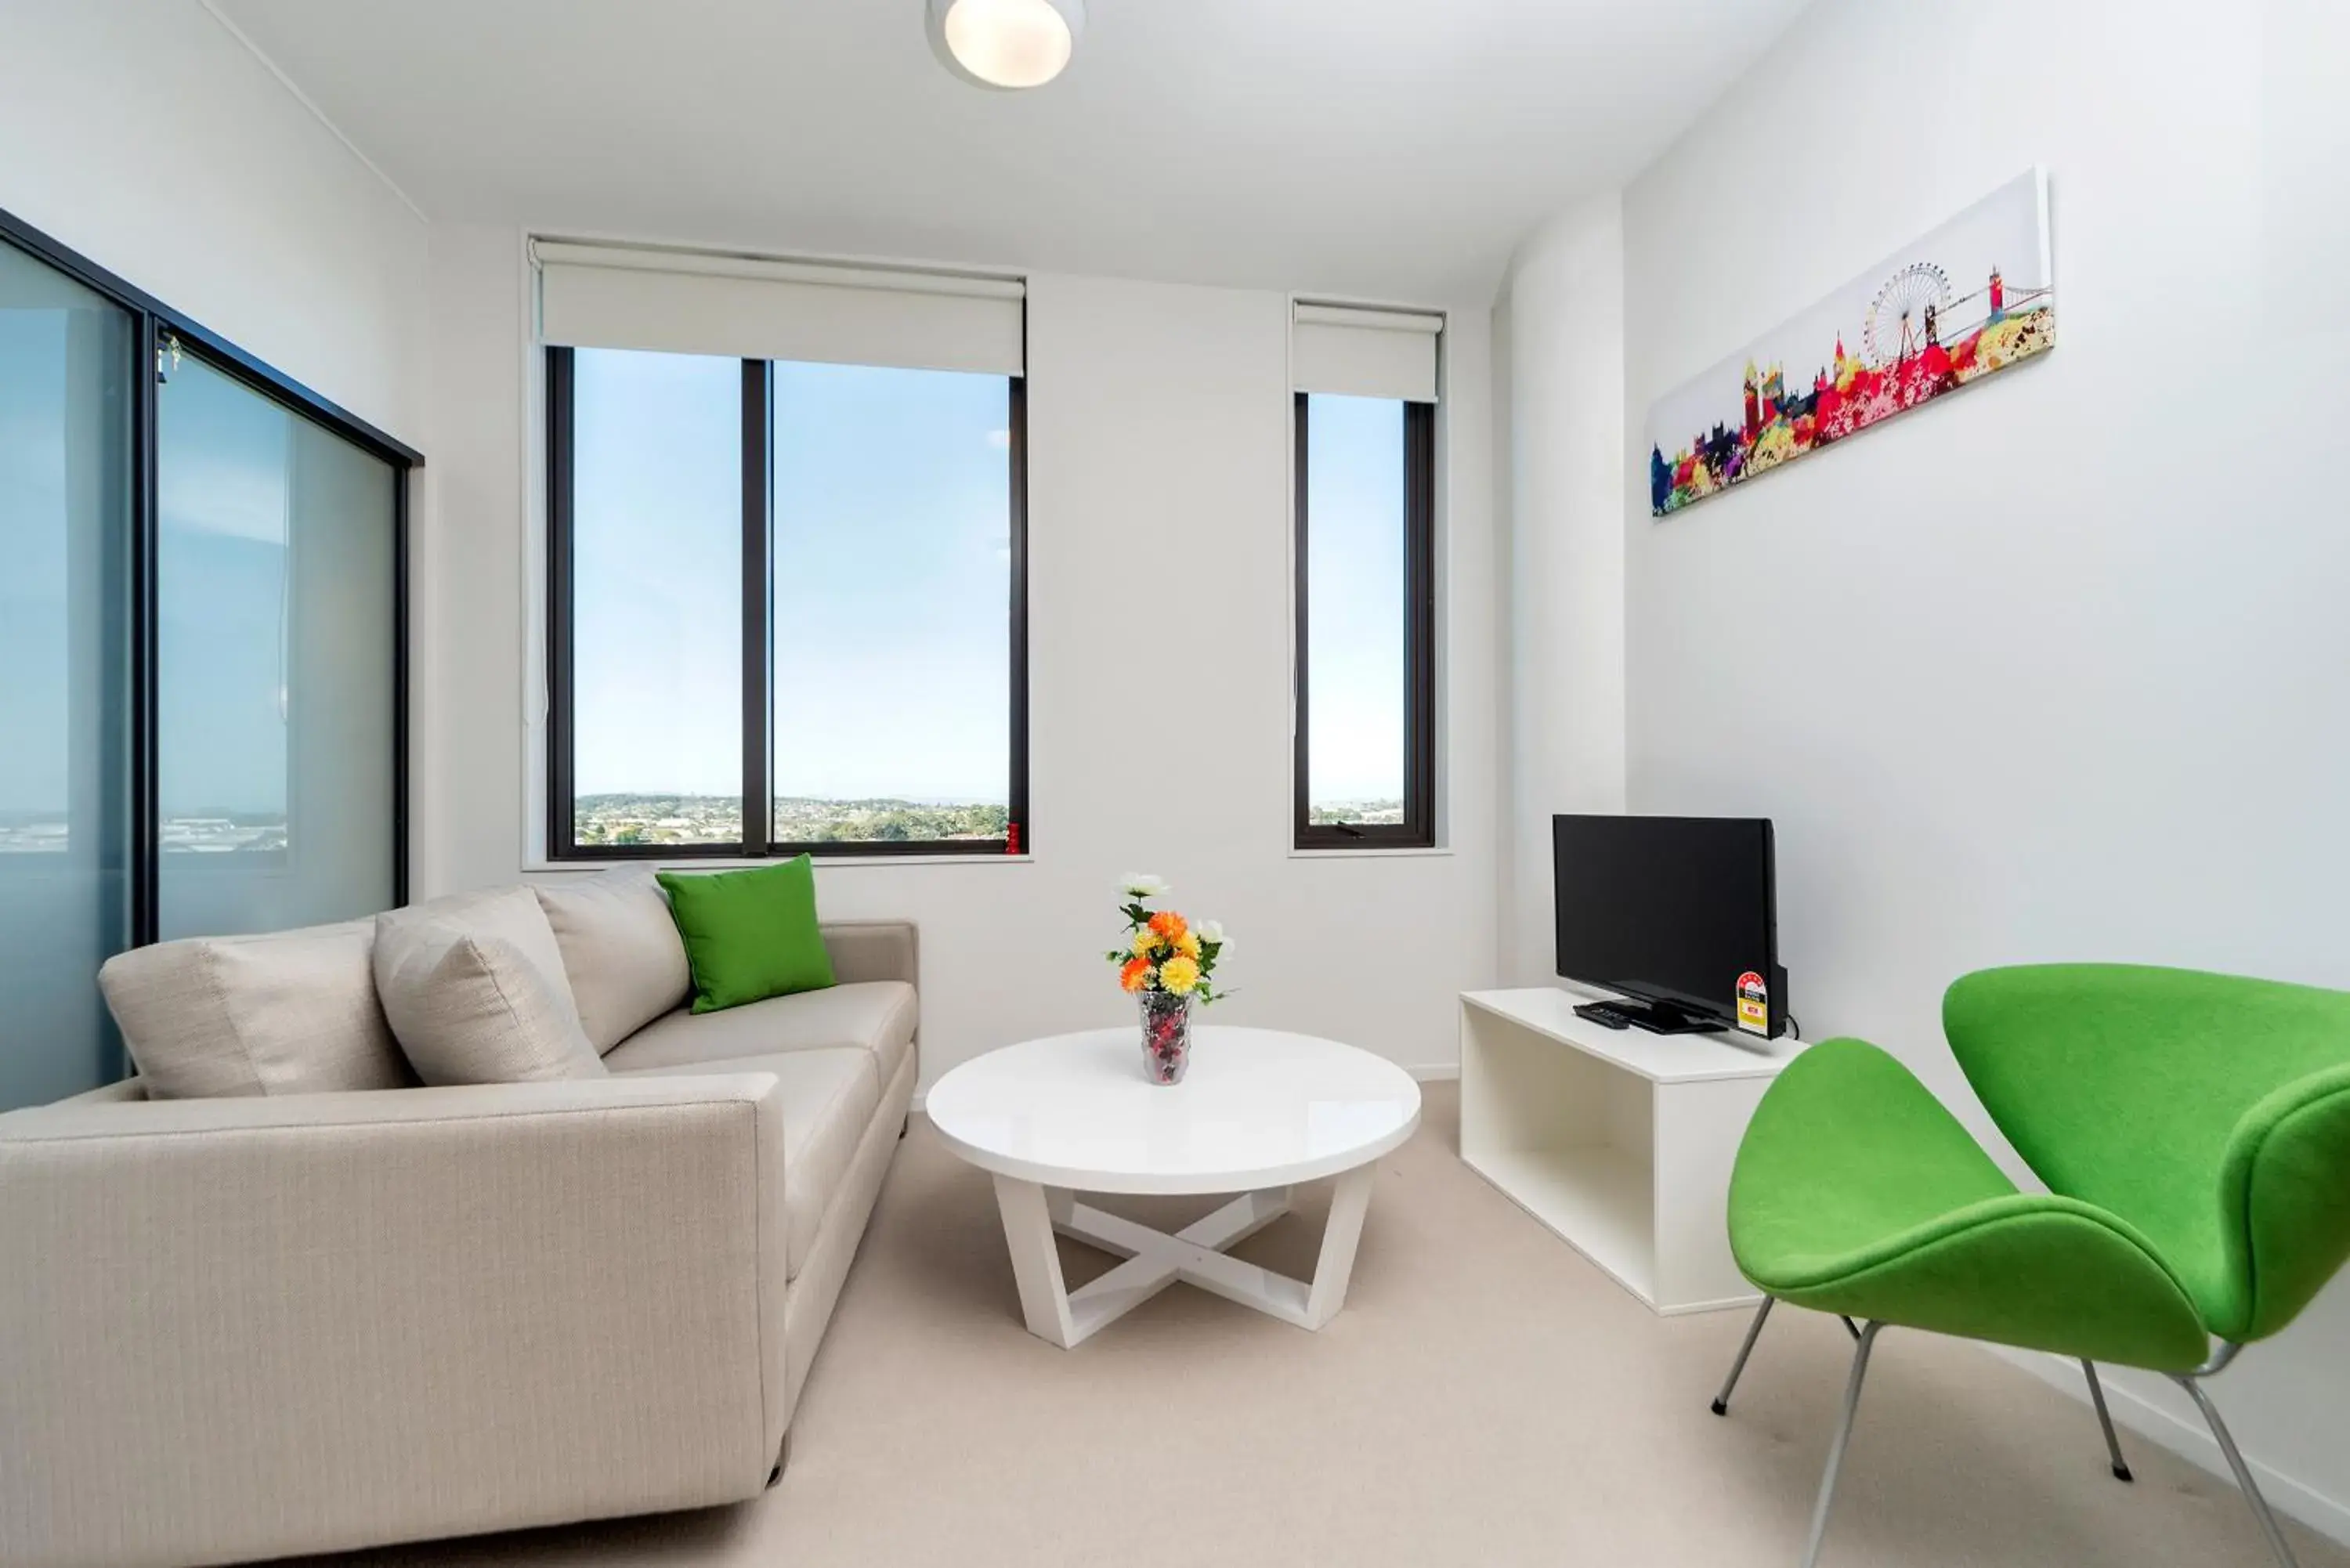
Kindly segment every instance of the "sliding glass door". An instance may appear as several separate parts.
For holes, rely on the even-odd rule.
[[[93,979],[99,964],[130,940],[129,742],[134,319],[130,313],[28,255],[0,244],[0,1110],[76,1092],[117,1076],[120,1048]]]
[[[157,393],[157,794],[159,812],[158,936],[172,937],[284,929],[371,913],[396,903],[394,733],[398,484],[394,466],[192,356],[168,367]]]
[[[413,452],[0,211],[0,1111],[56,1099],[118,1078],[127,1066],[96,980],[101,963],[126,948],[175,937],[270,930],[368,915],[404,900],[404,511]]]

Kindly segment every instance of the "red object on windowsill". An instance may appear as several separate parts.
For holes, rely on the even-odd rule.
[[[1021,830],[1018,823],[1013,823],[1007,826],[1005,855],[1015,856],[1021,853]]]

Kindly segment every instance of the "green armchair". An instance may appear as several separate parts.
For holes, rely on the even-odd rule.
[[[2129,965],[2044,965],[1990,970],[1961,978],[1944,998],[1944,1028],[1957,1059],[1991,1116],[2049,1190],[2022,1192],[1931,1094],[1891,1055],[1857,1039],[1821,1042],[1789,1064],[1759,1106],[1735,1162],[1728,1209],[1731,1247],[1742,1271],[1765,1295],[1713,1410],[1721,1415],[1772,1306],[1780,1300],[1842,1315],[1857,1341],[1842,1413],[1814,1514],[1805,1565],[1815,1563],[1875,1338],[1887,1325],[1926,1329],[2080,1358],[2118,1479],[2129,1480],[2095,1370],[2096,1361],[2162,1371],[2182,1385],[2204,1414],[2279,1563],[2293,1568],[2292,1551],[2200,1381],[2292,1321],[2350,1256],[2350,994],[2237,977]]]

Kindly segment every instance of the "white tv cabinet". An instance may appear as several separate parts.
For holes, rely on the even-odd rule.
[[[1733,1158],[1752,1112],[1772,1080],[1804,1047],[1795,1041],[1732,1033],[1658,1035],[1636,1029],[1614,1031],[1575,1015],[1574,1007],[1609,993],[1564,984],[1461,995],[1461,1148],[1465,1162],[1655,1311],[1666,1314],[1737,1307],[1760,1300],[1734,1266],[1726,1234],[1726,1199]]]

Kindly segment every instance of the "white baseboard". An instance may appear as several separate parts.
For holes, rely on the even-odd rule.
[[[2124,1386],[2109,1374],[2101,1379],[2116,1424],[2190,1460],[2234,1489],[2235,1482],[2217,1442],[2204,1425],[2189,1421]],[[2276,1469],[2249,1453],[2245,1458],[2265,1498],[2276,1511],[2337,1542],[2350,1546],[2350,1502],[2332,1497]],[[1982,1348],[2027,1371],[2087,1407],[2089,1400],[2086,1381],[2077,1362],[2042,1353],[1983,1344]]]
[[[1456,1081],[1460,1078],[1460,1065],[1456,1063],[1413,1065],[1407,1065],[1404,1070],[1417,1081],[1425,1083]],[[910,1100],[910,1110],[920,1113],[925,1107],[927,1089],[918,1089]]]

